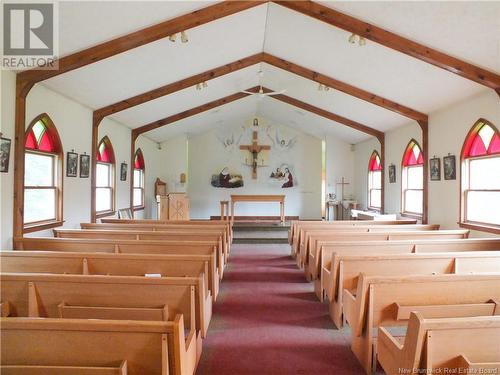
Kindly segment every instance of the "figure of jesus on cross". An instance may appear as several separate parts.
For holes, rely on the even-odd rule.
[[[260,153],[265,150],[270,150],[272,146],[266,145],[258,145],[258,131],[253,131],[252,141],[252,145],[240,145],[240,150],[244,150],[249,151],[252,155],[252,179],[256,179],[257,177],[258,158]]]

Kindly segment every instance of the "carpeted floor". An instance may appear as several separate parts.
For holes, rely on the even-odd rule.
[[[334,329],[328,314],[328,305],[319,303],[314,294],[312,284],[306,282],[303,275],[289,255],[289,245],[235,245],[232,248],[229,264],[225,272],[218,299],[214,306],[214,312],[207,337],[203,343],[203,352],[196,375],[278,375],[298,374],[302,375],[353,374],[365,374],[349,347],[349,337],[346,330],[340,331]]]

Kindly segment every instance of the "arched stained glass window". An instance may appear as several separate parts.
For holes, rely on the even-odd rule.
[[[140,148],[135,152],[134,163],[134,178],[133,185],[134,183],[133,192],[133,206],[139,209],[144,208],[145,194],[145,168],[144,157],[141,149]]]
[[[115,157],[113,148],[110,140],[106,135],[99,143],[97,150],[96,179],[96,210],[97,214],[103,214],[114,210],[115,171]]]
[[[369,161],[368,168],[368,204],[369,208],[380,209],[381,207],[381,198],[382,176],[382,167],[380,157],[377,151],[373,151]]]
[[[422,215],[423,209],[423,155],[420,146],[415,140],[411,140],[408,144],[403,155],[402,164],[402,212],[415,215]]]
[[[62,165],[63,153],[60,139],[55,125],[47,114],[41,114],[34,119],[26,131],[25,140],[25,163],[24,186],[24,226],[27,231],[35,230],[39,226],[62,221]]]
[[[462,195],[461,216],[461,222],[479,226],[491,227],[500,229],[500,133],[491,123],[481,118],[474,125],[467,136],[462,150],[461,177],[461,191]]]

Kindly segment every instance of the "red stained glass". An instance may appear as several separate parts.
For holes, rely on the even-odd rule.
[[[465,143],[463,155],[464,158],[484,156],[493,154],[500,153],[500,137],[497,131],[489,125],[482,123],[471,132],[468,138]]]
[[[369,167],[369,171],[377,171],[382,170],[381,164],[380,163],[380,159],[377,153],[375,151],[370,158]]]
[[[423,156],[421,152],[420,147],[414,142],[410,142],[405,152],[403,160],[403,166],[423,165]]]
[[[143,170],[145,167],[145,165],[143,155],[141,150],[139,149],[136,153],[135,159],[134,166],[135,169],[139,169]]]
[[[38,146],[39,151],[54,152],[53,142],[50,136],[47,131],[45,131],[40,140]]]
[[[97,156],[96,154],[97,160],[97,161],[101,162],[110,163],[114,163],[115,159],[114,158],[114,153],[113,149],[109,140],[109,138],[105,137],[101,140],[101,141],[98,147]]]
[[[30,131],[26,137],[25,148],[34,150],[37,149],[37,143],[34,135],[32,131]]]

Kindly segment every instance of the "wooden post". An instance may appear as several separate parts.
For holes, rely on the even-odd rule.
[[[98,129],[101,122],[103,118],[94,111],[93,116],[92,131],[91,154],[91,166],[92,164],[91,173],[91,207],[90,218],[92,223],[96,223],[96,174],[97,158],[98,136]]]
[[[380,160],[382,168],[381,173],[381,204],[380,213],[383,214],[385,213],[385,133],[378,137],[378,139],[380,143]]]
[[[134,128],[131,133],[130,162],[130,204],[129,204],[132,217],[133,218],[135,217],[134,206],[133,198],[134,196],[134,171],[135,155],[136,141],[138,137],[137,133]],[[145,203],[144,201],[144,205],[145,207]]]
[[[422,220],[422,224],[428,224],[428,186],[429,172],[428,168],[429,164],[429,158],[428,126],[428,121],[422,121],[424,120],[418,122],[421,128],[422,132],[422,139],[423,173],[423,205]]]

